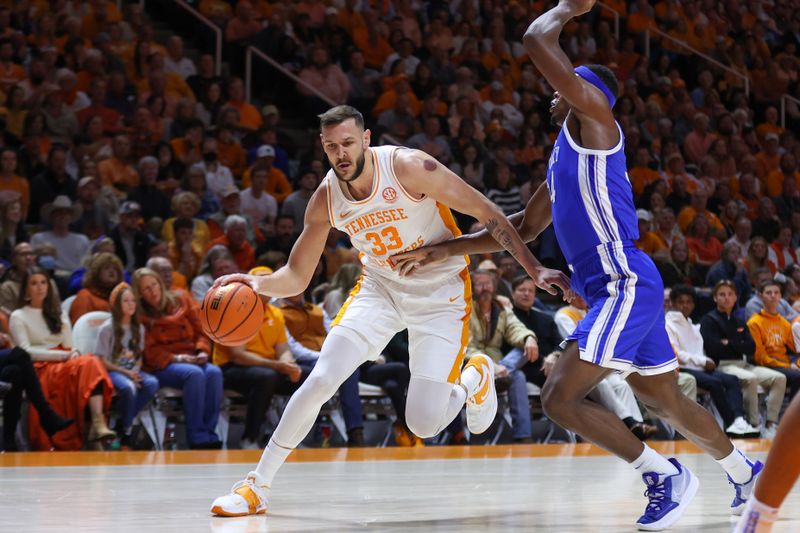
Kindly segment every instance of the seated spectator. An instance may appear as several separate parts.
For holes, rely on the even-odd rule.
[[[426,115],[423,121],[423,127],[422,131],[408,138],[406,145],[411,148],[422,150],[434,157],[439,161],[446,166],[450,164],[453,158],[447,138],[441,134],[441,119],[435,115]]]
[[[172,210],[176,215],[166,220],[162,228],[162,238],[167,242],[172,242],[175,238],[173,225],[176,218],[184,218],[192,220],[194,225],[192,241],[195,246],[200,249],[206,249],[211,239],[211,234],[207,225],[204,221],[195,217],[199,213],[200,205],[200,201],[197,195],[191,192],[182,192],[175,195],[172,200]]]
[[[722,419],[726,433],[740,435],[758,433],[758,429],[751,426],[744,419],[743,399],[738,377],[718,371],[716,362],[704,353],[703,340],[698,326],[692,323],[690,316],[695,306],[695,293],[692,287],[685,285],[677,285],[670,291],[671,310],[666,313],[666,329],[680,365],[681,371],[693,375],[699,387],[708,391]]]
[[[764,307],[764,303],[761,296],[760,291],[756,290],[747,302],[745,309],[745,319],[748,320],[754,315],[759,313]],[[789,322],[794,321],[800,314],[791,305],[787,300],[780,298],[777,309],[779,314]],[[752,277],[754,287],[759,287],[767,282],[772,282],[774,279],[772,272],[766,268],[757,269]]]
[[[219,198],[208,189],[205,172],[202,168],[193,165],[186,173],[181,183],[181,192],[190,192],[196,195],[200,200],[200,208],[196,217],[202,220],[207,220],[209,216],[220,210]]]
[[[165,71],[179,75],[181,78],[186,79],[196,74],[196,68],[192,60],[184,55],[183,41],[180,36],[174,35],[167,40],[166,47],[168,53],[164,60]]]
[[[486,194],[489,199],[500,207],[507,216],[520,212],[523,208],[519,188],[512,180],[511,170],[509,166],[502,162],[498,162],[495,167],[495,173],[494,182],[489,187]]]
[[[756,428],[760,426],[758,387],[762,387],[767,391],[765,423],[761,430],[762,438],[773,438],[777,427],[786,387],[786,377],[782,374],[766,367],[753,364],[755,349],[755,343],[745,322],[734,314],[737,299],[736,286],[728,280],[721,280],[715,285],[712,293],[716,308],[703,317],[700,324],[700,330],[707,355],[713,359],[720,372],[730,374],[738,378],[742,389],[749,423]]]
[[[19,451],[15,438],[18,423],[21,418],[23,391],[29,403],[36,409],[41,426],[50,437],[72,425],[75,420],[64,418],[54,411],[44,394],[30,355],[23,349],[14,347],[10,336],[0,332],[0,363],[0,380],[11,387],[0,397],[3,401],[3,433],[1,451],[11,452]]]
[[[244,174],[242,180],[242,187],[250,187],[251,175],[252,170],[258,166],[267,169],[267,182],[264,190],[273,196],[280,205],[293,190],[285,174],[279,169],[273,165],[276,153],[274,147],[270,145],[263,145],[258,148],[256,155],[257,158],[248,170]]]
[[[227,248],[236,262],[239,271],[243,272],[248,271],[255,267],[255,251],[246,238],[247,234],[247,220],[243,217],[239,215],[230,215],[225,219],[224,228],[225,233],[219,237],[211,241],[210,246],[221,245]]]
[[[781,174],[782,183],[780,196],[775,196],[773,199],[779,217],[782,221],[786,221],[790,219],[793,212],[800,211],[800,192],[798,192],[798,185],[800,185],[800,172],[793,170],[785,178]],[[784,167],[784,159],[787,159],[794,169],[795,163],[794,155],[788,152],[782,157],[782,167]],[[771,174],[774,180],[774,174]]]
[[[773,275],[776,271],[775,263],[769,263],[769,247],[765,238],[757,236],[750,240],[750,245],[748,249],[747,255],[743,260],[743,266],[752,279],[756,272],[763,269],[768,269]]]
[[[331,63],[328,50],[323,46],[314,46],[308,53],[308,61],[306,67],[300,71],[299,78],[319,91],[336,105],[344,104],[347,102],[351,87],[349,79],[337,64]],[[306,101],[311,110],[319,109],[324,111],[330,107],[328,103],[323,101],[313,92],[308,89],[305,84],[297,83],[297,91],[306,97]]]
[[[119,213],[120,221],[118,225],[111,230],[110,237],[114,243],[115,252],[120,258],[126,271],[131,272],[144,265],[147,258],[151,239],[140,227],[141,213],[141,207],[137,202],[127,201],[120,206]]]
[[[171,262],[166,257],[154,256],[149,258],[145,267],[155,272],[161,277],[165,287],[172,291],[183,290],[188,290],[188,286],[186,278],[178,272],[174,271]]]
[[[758,201],[757,216],[753,222],[753,235],[763,237],[767,242],[771,242],[777,238],[782,223],[778,217],[775,205],[771,199],[767,197],[763,197]]]
[[[238,272],[238,266],[227,248],[221,245],[214,245],[207,252],[201,263],[198,274],[191,282],[191,293],[193,297],[198,304],[202,302],[213,283],[218,277]]]
[[[740,251],[742,255],[749,253],[750,241],[752,234],[752,224],[749,218],[745,216],[739,216],[735,222],[733,235],[724,244],[735,243],[740,246]]]
[[[137,167],[138,172],[140,176],[140,184],[130,190],[127,197],[128,201],[137,203],[142,209],[141,214],[144,220],[148,221],[157,218],[163,221],[168,218],[171,212],[170,200],[158,182],[159,160],[152,156],[145,156],[139,160]]]
[[[252,4],[246,0],[242,0],[237,3],[235,7],[235,16],[229,19],[225,25],[225,38],[228,43],[246,46],[262,28],[261,23],[257,20]]]
[[[172,387],[182,389],[187,438],[190,449],[220,449],[222,444],[215,432],[222,398],[222,376],[220,368],[208,362],[211,344],[200,327],[199,308],[186,291],[173,292],[166,289],[160,276],[149,269],[139,269],[134,274],[132,287],[139,306],[141,321],[145,328],[145,340],[142,369],[155,376],[161,387]]]
[[[77,192],[77,201],[76,205],[80,207],[81,215],[71,224],[70,229],[74,232],[85,235],[91,240],[95,240],[102,235],[107,235],[111,230],[113,226],[110,215],[99,200],[101,189],[99,182],[93,177],[87,176],[82,178],[78,183]]]
[[[17,175],[17,155],[15,150],[10,147],[5,147],[0,150],[0,190],[14,192],[18,193],[22,205],[23,219],[27,218],[30,201],[30,189],[28,180]]]
[[[247,410],[242,445],[242,449],[261,449],[262,443],[261,427],[266,418],[274,393],[290,395],[303,383],[310,373],[313,365],[296,362],[289,348],[284,318],[280,309],[268,303],[264,305],[265,314],[260,331],[243,347],[227,347],[217,344],[214,349],[214,363],[221,368],[224,377],[225,387],[235,390],[247,398]],[[267,270],[263,267],[251,271],[252,275]]]
[[[159,387],[158,380],[153,376],[141,370],[143,353],[145,345],[145,328],[139,322],[137,314],[137,303],[132,290],[127,283],[119,283],[111,292],[109,298],[111,317],[102,324],[97,333],[97,341],[94,354],[103,360],[117,394],[117,408],[121,415],[117,431],[122,449],[129,449],[132,445],[132,427],[134,418],[153,398]]]
[[[71,272],[81,267],[83,258],[89,250],[89,240],[85,235],[74,233],[69,230],[70,224],[81,215],[81,206],[73,204],[68,196],[58,196],[52,203],[45,205],[42,209],[42,219],[48,223],[52,229],[34,234],[31,238],[31,245],[35,247],[46,243],[52,245],[56,250],[55,267],[61,270]]]
[[[72,347],[72,332],[68,317],[61,310],[58,294],[51,290],[50,279],[46,271],[38,267],[31,267],[23,278],[18,309],[12,313],[10,320],[11,337],[16,345],[30,354],[34,361],[48,363],[36,365],[36,370],[44,394],[54,409],[63,416],[74,419],[76,423],[64,430],[52,435],[38,422],[36,414],[31,413],[29,432],[29,444],[33,450],[48,450],[54,447],[60,450],[81,450],[86,420],[84,414],[87,407],[91,417],[91,424],[88,435],[89,442],[95,443],[115,437],[115,433],[108,428],[104,413],[109,409],[114,386],[100,360],[90,354],[82,354]]]
[[[194,119],[187,122],[183,137],[174,138],[168,144],[172,148],[175,158],[185,167],[190,167],[203,159],[202,148],[204,125],[199,119]]]
[[[786,376],[789,394],[792,399],[800,388],[800,372],[792,355],[797,353],[797,342],[793,334],[792,327],[788,320],[778,313],[778,306],[782,299],[780,286],[774,281],[765,281],[759,287],[759,294],[763,303],[763,308],[747,320],[747,325],[755,342],[755,348],[754,359],[757,364],[774,369]]]
[[[474,310],[470,317],[469,327],[470,335],[466,352],[467,358],[479,353],[487,354],[498,364],[497,378],[510,378],[509,401],[511,409],[513,438],[517,442],[526,442],[532,439],[531,419],[527,393],[526,376],[520,369],[526,361],[535,361],[539,356],[536,335],[522,324],[512,311],[502,308],[496,301],[496,277],[492,272],[477,270],[472,275]],[[504,343],[512,346],[512,350],[504,355],[501,349]]]
[[[686,232],[689,230],[691,224],[696,220],[697,216],[702,215],[710,225],[710,233],[719,238],[725,236],[725,229],[719,218],[713,213],[707,209],[707,205],[709,197],[709,191],[704,187],[699,187],[691,193],[691,203],[678,214],[677,221],[681,231]]]
[[[268,172],[266,168],[260,166],[256,166],[252,169],[251,176],[251,185],[240,193],[241,212],[249,217],[265,235],[271,235],[274,231],[274,226],[275,220],[278,214],[278,204],[275,198],[270,194],[265,191],[268,177]],[[300,181],[301,191],[303,187],[303,177],[301,176]],[[300,191],[296,191],[289,196],[297,195]],[[286,202],[283,207],[286,208]]]
[[[220,165],[228,168],[235,178],[240,178],[243,174],[247,166],[246,155],[245,151],[238,139],[234,136],[233,127],[226,125],[221,125],[216,128],[216,135],[218,159]]]
[[[263,123],[263,119],[256,107],[251,104],[244,101],[245,95],[243,81],[238,78],[232,78],[228,83],[227,92],[229,99],[224,106],[235,109],[239,116],[239,121],[237,125],[242,130],[255,132]]]
[[[303,229],[306,209],[311,197],[318,187],[320,183],[320,178],[316,171],[312,169],[307,169],[300,172],[298,183],[299,189],[290,194],[286,199],[281,207],[281,215],[294,217],[295,224],[295,228]]]
[[[173,268],[182,275],[185,279],[190,281],[197,275],[204,252],[196,246],[192,239],[192,235],[194,226],[192,220],[183,218],[176,219],[173,227],[175,234],[175,241],[168,243],[168,256]]]
[[[696,267],[689,252],[686,242],[683,238],[675,238],[670,249],[669,258],[656,260],[656,264],[663,280],[665,288],[680,283],[688,284],[694,286],[702,286],[704,279]]]
[[[706,277],[705,286],[713,287],[720,281],[725,280],[729,280],[733,282],[737,289],[737,294],[741,295],[741,303],[745,305],[750,295],[751,288],[749,279],[742,265],[740,248],[737,243],[728,241],[724,246],[720,260],[710,268]]]
[[[109,299],[112,290],[123,281],[123,266],[118,257],[112,253],[98,253],[92,257],[82,282],[83,287],[77,294],[69,310],[69,317],[73,326],[79,318],[90,311],[103,311],[110,312],[111,306]]]
[[[203,160],[195,164],[204,170],[208,189],[219,197],[223,191],[230,187],[234,186],[233,175],[230,169],[219,162],[218,149],[217,140],[213,137],[206,137],[202,143],[202,150]]]
[[[42,173],[34,176],[31,180],[31,173],[27,174],[30,181],[31,201],[28,217],[29,222],[38,223],[45,220],[40,220],[41,210],[45,204],[52,203],[58,195],[70,198],[76,198],[76,181],[67,169],[68,151],[63,145],[53,145],[48,154],[46,167]]]
[[[329,289],[325,296],[323,307],[326,314],[332,318],[336,317],[343,304],[356,285],[362,273],[362,269],[361,265],[353,263],[348,263],[342,265],[333,277],[329,286]]]
[[[7,259],[11,257],[14,247],[19,243],[28,241],[28,234],[24,225],[24,218],[21,197],[16,191],[6,190],[0,192],[0,258]]]
[[[243,214],[241,204],[241,195],[239,189],[233,186],[223,191],[221,197],[221,209],[209,217],[207,222],[212,240],[224,235],[224,229],[225,221],[229,216],[234,215],[243,217],[247,221],[246,234],[246,239],[252,243],[263,242],[264,236],[256,225],[249,216]]]
[[[711,234],[709,223],[707,219],[702,215],[697,215],[689,227],[687,235],[686,242],[688,249],[693,252],[696,258],[695,264],[701,273],[706,273],[711,266],[720,259],[722,252],[722,245],[718,239]]]
[[[118,134],[114,139],[112,145],[113,157],[102,161],[98,165],[98,170],[102,184],[113,188],[118,197],[125,197],[129,191],[138,186],[140,181],[139,175],[130,162],[131,148],[131,142],[129,137],[125,134]]]
[[[6,320],[13,311],[18,308],[19,295],[21,287],[21,282],[29,269],[36,265],[36,256],[31,245],[26,242],[20,242],[14,248],[11,255],[11,266],[5,272],[0,280],[0,313],[6,314]],[[54,280],[51,280],[51,290],[58,294],[58,289]]]
[[[792,246],[792,228],[788,225],[784,225],[780,230],[776,239],[770,244],[768,252],[768,261],[773,266],[773,271],[784,271],[788,266],[799,263],[796,251]]]
[[[301,364],[309,365],[313,368],[319,358],[322,345],[331,327],[331,320],[321,307],[305,300],[304,294],[283,298],[279,301],[278,306],[284,317],[289,348],[296,361]],[[341,405],[347,431],[348,447],[364,446],[363,414],[358,385],[360,372],[356,371],[342,383],[339,389]],[[402,425],[397,431],[401,436],[408,431],[404,421],[405,401],[405,389],[410,379],[410,372],[405,378],[401,363],[399,368],[392,364],[387,369],[394,374],[381,376],[376,372],[373,378],[384,377],[387,381],[393,381],[391,396],[398,418]],[[403,399],[399,405],[394,402],[398,393]]]

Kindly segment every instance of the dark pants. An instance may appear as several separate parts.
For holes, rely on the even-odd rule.
[[[743,397],[738,378],[733,375],[723,373],[717,370],[710,372],[699,370],[681,368],[681,371],[692,375],[696,378],[698,388],[702,388],[710,393],[713,402],[722,417],[725,427],[730,426],[737,417],[744,416]]]
[[[396,412],[397,422],[405,425],[406,392],[410,381],[410,371],[408,367],[402,363],[394,362],[389,362],[381,364],[373,364],[367,363],[361,367],[361,382],[381,387],[390,399]]]
[[[3,449],[10,451],[16,449],[14,434],[21,415],[22,395],[24,391],[30,402],[43,419],[53,412],[42,391],[40,383],[29,354],[25,350],[18,348],[0,350],[0,381],[4,381],[12,384],[12,389],[4,399],[3,408]]]
[[[259,441],[259,432],[270,406],[272,399],[275,394],[289,395],[296,391],[309,375],[312,369],[310,365],[300,364],[302,371],[300,379],[297,383],[292,383],[289,377],[270,368],[254,366],[241,366],[229,364],[222,367],[225,388],[233,390],[243,395],[247,401],[247,410],[243,438],[253,441]]]
[[[772,367],[767,367],[773,370],[777,371],[786,376],[787,388],[789,392],[790,401],[800,389],[800,370],[796,369],[796,367],[792,368]]]

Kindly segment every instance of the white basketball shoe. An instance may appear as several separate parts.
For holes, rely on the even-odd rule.
[[[236,483],[229,494],[215,499],[212,505],[211,511],[214,515],[226,517],[238,517],[250,515],[258,515],[266,513],[267,507],[267,493],[270,487],[265,484],[262,478],[256,471],[248,473],[245,479]]]
[[[495,384],[495,378],[494,363],[489,356],[482,354],[477,354],[470,359],[465,368],[473,367],[479,372],[481,379],[475,392],[466,401],[467,423],[470,432],[474,434],[481,434],[490,427],[496,416],[498,405]]]

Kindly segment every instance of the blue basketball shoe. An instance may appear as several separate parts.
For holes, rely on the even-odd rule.
[[[641,475],[647,487],[645,494],[649,499],[645,512],[637,521],[638,530],[653,531],[658,531],[668,528],[679,520],[696,494],[699,484],[697,477],[687,468],[682,466],[675,458],[668,459],[678,470],[677,474],[667,476],[654,472],[647,472]]]
[[[751,477],[747,482],[739,484],[734,482],[729,475],[727,480],[735,487],[735,496],[731,504],[731,513],[735,515],[741,515],[743,511],[755,485],[756,481],[764,467],[764,464],[760,461],[756,461],[752,466],[751,473]]]

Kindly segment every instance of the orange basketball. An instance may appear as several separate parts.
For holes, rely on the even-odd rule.
[[[255,336],[262,324],[264,316],[264,306],[258,294],[248,285],[239,282],[236,282],[208,291],[201,306],[201,322],[204,332],[216,343],[227,346],[240,346],[245,344]]]

